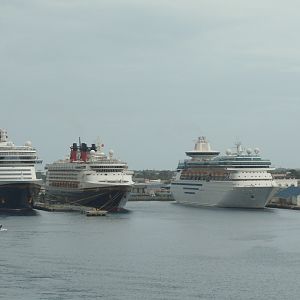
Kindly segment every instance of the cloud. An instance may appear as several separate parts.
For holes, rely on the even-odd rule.
[[[270,147],[274,161],[286,159],[290,166],[293,162],[292,156],[284,159],[281,151],[277,151],[276,141],[268,138],[276,132],[290,132],[299,107],[299,42],[297,30],[299,26],[298,3],[292,0],[283,3],[271,1],[237,1],[192,0],[182,1],[171,0],[153,1],[119,0],[43,0],[3,0],[0,4],[0,60],[2,71],[0,75],[1,86],[0,91],[1,102],[7,112],[2,118],[3,126],[22,141],[20,129],[32,134],[34,144],[39,143],[44,159],[50,161],[59,157],[58,149],[63,149],[79,135],[85,136],[87,140],[102,135],[106,144],[116,145],[115,150],[131,162],[134,168],[151,167],[172,167],[189,146],[189,142],[200,133],[210,137],[220,150],[226,149],[236,136],[257,139],[262,145],[257,144],[260,148]],[[58,145],[50,152],[53,134]],[[291,146],[294,150],[299,148],[299,142],[293,139]],[[170,153],[171,144],[176,144],[176,151]],[[149,153],[146,161],[141,153]]]

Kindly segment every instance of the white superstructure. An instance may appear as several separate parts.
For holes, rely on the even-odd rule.
[[[10,183],[22,183],[26,182],[33,183],[39,183],[42,181],[38,179],[37,180],[36,175],[35,164],[42,162],[38,159],[36,150],[32,146],[31,142],[27,141],[24,146],[15,146],[12,142],[8,140],[7,131],[3,129],[0,129],[0,185],[6,185]]]
[[[0,129],[0,211],[19,211],[32,210],[34,198],[40,190],[41,180],[36,178],[36,174],[35,165],[42,162],[38,159],[36,150],[32,146],[31,142],[26,142],[24,146],[17,146],[8,140],[7,131],[3,129]]]
[[[133,184],[132,178],[133,172],[129,171],[126,163],[114,158],[114,154],[111,149],[108,155],[103,154],[103,146],[99,141],[97,145],[93,144],[89,148],[84,142],[78,146],[75,142],[71,148],[71,152],[70,157],[55,162],[46,166],[47,171],[46,180],[46,193],[49,198],[56,199],[60,202],[65,202],[82,205],[106,208],[111,206],[113,209],[124,207],[127,201],[127,195]]]
[[[193,151],[185,152],[191,158],[179,163],[176,175],[171,184],[171,192],[178,203],[203,206],[235,207],[250,208],[263,208],[270,199],[278,191],[278,186],[269,172],[272,170],[270,161],[261,158],[259,149],[243,149],[242,145],[238,143],[235,151],[228,149],[225,156],[219,156],[219,151],[213,151],[205,137],[199,137],[196,143]]]

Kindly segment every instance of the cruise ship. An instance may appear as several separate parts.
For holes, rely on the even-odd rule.
[[[45,198],[50,201],[62,204],[86,206],[108,211],[122,211],[127,201],[128,195],[133,184],[132,178],[133,172],[128,170],[127,164],[113,157],[114,153],[110,150],[108,156],[103,153],[103,145],[99,142],[88,147],[86,143],[74,143],[70,148],[70,156],[65,159],[46,165],[46,171]]]
[[[235,150],[228,149],[223,157],[220,152],[212,150],[210,144],[204,136],[198,138],[195,144],[194,150],[185,152],[189,158],[183,161],[179,162],[176,175],[171,183],[171,192],[174,198],[177,203],[199,206],[212,206],[234,208],[263,208],[278,190],[278,185],[273,179],[270,173],[273,169],[269,160],[261,158],[259,149],[244,149],[240,143],[237,144]]]
[[[0,212],[22,212],[31,211],[33,208],[34,197],[38,194],[41,186],[41,180],[36,178],[36,174],[35,165],[42,162],[42,161],[38,159],[36,150],[32,146],[31,142],[26,142],[24,146],[16,146],[10,141],[8,139],[7,131],[3,129],[0,129]]]

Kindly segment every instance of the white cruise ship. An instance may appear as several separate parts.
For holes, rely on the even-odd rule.
[[[132,178],[133,172],[129,171],[126,163],[114,158],[112,149],[107,157],[102,151],[103,145],[99,142],[97,145],[93,144],[89,148],[86,143],[73,144],[71,147],[70,157],[55,162],[51,164],[46,165],[46,199],[57,203],[73,205],[81,205],[109,211],[121,211],[124,207],[127,201],[128,195],[133,184]]]
[[[179,163],[176,175],[174,179],[171,183],[171,192],[174,198],[177,203],[187,204],[197,206],[212,206],[238,208],[263,208],[278,190],[277,184],[270,173],[271,169],[271,161],[261,158],[259,149],[252,150],[250,149],[244,150],[240,144],[237,144],[236,151],[227,150],[225,156],[220,156],[218,151],[213,151],[205,137],[199,137],[196,143],[193,151],[187,151],[186,154],[189,158]]]
[[[26,142],[24,146],[15,146],[12,142],[8,140],[7,131],[3,129],[0,129],[0,211],[11,212],[20,212],[32,210],[34,197],[38,194],[41,186],[41,180],[37,179],[36,176],[35,164],[41,163],[37,156],[36,150],[32,147],[31,142]]]

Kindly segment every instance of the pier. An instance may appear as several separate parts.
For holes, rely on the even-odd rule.
[[[34,206],[34,209],[39,210],[55,212],[78,212],[86,215],[87,216],[105,216],[107,213],[107,211],[101,210],[96,209],[92,207],[81,206],[77,205],[59,204],[52,204],[48,203],[36,202]]]

